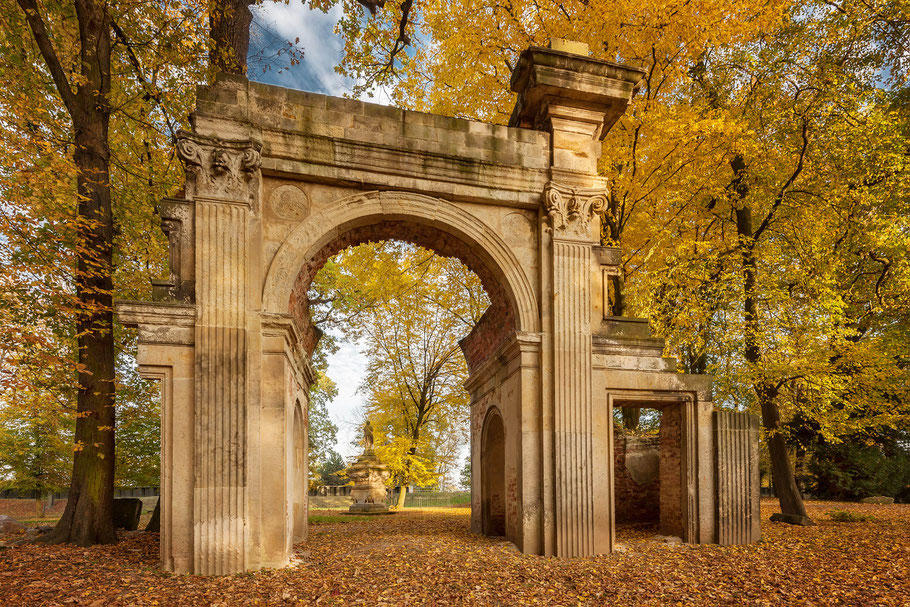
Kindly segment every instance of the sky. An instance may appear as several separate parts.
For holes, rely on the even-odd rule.
[[[302,90],[336,96],[342,96],[351,92],[352,84],[333,70],[342,57],[343,41],[339,35],[334,34],[333,29],[341,14],[341,8],[338,4],[327,13],[309,10],[301,0],[291,0],[290,4],[267,2],[253,7],[254,22],[252,27],[248,75],[251,80]],[[362,422],[363,396],[357,392],[365,374],[367,361],[358,344],[341,341],[339,350],[328,358],[328,375],[338,386],[338,395],[328,407],[331,418],[338,427],[338,443],[335,449],[346,459],[360,455],[360,450],[355,444],[357,429]],[[279,49],[287,47],[287,42],[298,38],[303,54],[300,64],[291,66],[287,53],[275,54]]]
[[[251,38],[248,76],[253,80],[285,87],[337,96],[342,96],[352,89],[351,81],[333,71],[342,58],[343,44],[341,36],[334,33],[333,28],[341,16],[341,5],[337,4],[327,13],[308,9],[302,0],[290,0],[289,4],[267,1],[252,7],[254,19],[251,28]],[[298,39],[296,49],[304,51],[299,64],[291,66],[286,50],[279,54],[279,50],[287,49],[289,41]]]

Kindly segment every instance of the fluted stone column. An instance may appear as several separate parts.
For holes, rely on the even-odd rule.
[[[177,150],[187,169],[187,197],[195,201],[196,316],[195,333],[195,360],[196,370],[193,462],[195,482],[193,497],[194,543],[193,573],[207,575],[235,573],[246,570],[249,529],[247,522],[247,401],[248,337],[247,324],[251,205],[259,184],[259,145],[249,141],[228,141],[181,132]]]

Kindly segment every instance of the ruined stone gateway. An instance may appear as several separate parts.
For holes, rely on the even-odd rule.
[[[524,51],[511,79],[517,102],[509,127],[443,117],[248,82],[244,77],[224,76],[200,90],[190,133],[182,133],[177,148],[188,174],[183,197],[161,201],[162,226],[170,242],[170,277],[155,284],[156,302],[118,302],[119,321],[139,328],[138,362],[143,376],[160,380],[162,397],[161,567],[168,572],[222,574],[288,564],[293,544],[307,538],[307,389],[313,378],[308,359],[319,337],[309,318],[306,289],[325,260],[349,245],[392,237],[460,259],[480,277],[493,303],[462,346],[470,369],[473,531],[505,536],[525,553],[570,557],[609,553],[614,547],[616,513],[652,490],[661,527],[690,543],[743,543],[758,540],[757,423],[752,415],[713,411],[709,377],[677,374],[673,360],[662,358],[663,341],[649,336],[647,321],[608,316],[609,278],[619,271],[620,251],[599,245],[599,215],[606,202],[605,181],[596,174],[602,138],[624,111],[644,74],[639,70],[587,58],[586,48],[565,42]],[[638,451],[614,448],[614,408],[647,407],[662,411],[657,473]]]

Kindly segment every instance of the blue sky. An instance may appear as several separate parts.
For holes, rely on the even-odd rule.
[[[252,7],[254,19],[251,29],[251,39],[248,76],[253,80],[286,87],[336,96],[342,96],[351,91],[351,83],[333,70],[342,57],[343,41],[339,35],[334,34],[333,29],[341,15],[341,5],[336,5],[327,13],[308,9],[301,0],[292,0],[289,4],[267,1]],[[280,49],[286,49],[289,42],[298,38],[300,42],[295,46],[304,52],[300,63],[291,67],[287,53],[277,54]]]

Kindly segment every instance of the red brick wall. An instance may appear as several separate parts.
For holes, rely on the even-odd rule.
[[[511,333],[514,322],[511,307],[505,307],[491,305],[486,311],[470,333],[460,341],[460,346],[466,358],[469,370],[473,372],[482,364]]]
[[[660,513],[661,533],[681,537],[683,532],[681,503],[682,498],[681,465],[681,419],[679,406],[669,406],[664,408],[662,412],[659,435],[660,447],[660,482],[661,486],[660,501]]]
[[[647,438],[639,437],[632,441],[628,441],[620,426],[616,425],[614,429],[614,479],[615,501],[615,523],[647,522],[659,522],[661,489],[659,476],[654,482],[641,485],[633,480],[626,466],[626,459],[627,449],[657,451],[659,447],[657,438]]]

